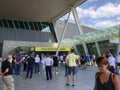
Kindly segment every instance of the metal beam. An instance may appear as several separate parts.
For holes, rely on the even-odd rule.
[[[73,8],[71,9],[76,23],[78,27],[79,31],[80,36],[82,34],[83,34],[82,28],[80,24],[80,23],[77,12],[75,7],[71,7]],[[83,46],[86,56],[88,52],[87,47],[85,42],[83,42]]]
[[[120,27],[119,29],[119,34],[118,32],[119,39],[119,43],[117,45],[117,55],[119,55],[120,51]]]
[[[99,56],[101,56],[100,50],[98,46],[98,42],[96,40],[95,42],[96,48]]]
[[[71,12],[69,12],[67,19],[65,23],[65,25],[60,39],[58,43],[57,52],[56,50],[56,55],[58,55],[60,48],[62,39],[63,39],[65,33],[68,23],[68,22]]]

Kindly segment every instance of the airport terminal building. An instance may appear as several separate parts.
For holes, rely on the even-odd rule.
[[[15,53],[15,48],[24,46],[29,47],[41,46],[41,47],[45,46],[48,47],[53,47],[53,44],[58,42],[58,40],[60,40],[61,35],[63,31],[63,26],[64,28],[65,21],[63,21],[59,20],[55,22],[54,27],[52,23],[44,22],[35,22],[19,21],[3,19],[0,19],[0,50],[1,54],[0,52],[1,56],[2,54]],[[79,35],[77,25],[72,23],[68,23],[67,30],[64,39],[69,38],[69,37]],[[83,30],[84,28],[84,33],[95,31],[96,30],[85,26],[82,26]]]
[[[86,49],[88,49],[95,46],[96,44],[94,43],[93,45],[94,40],[91,39],[92,42],[88,41],[89,40],[83,39],[81,41],[80,36],[81,38],[84,34],[85,39],[87,35],[88,39],[90,39],[86,33],[91,32],[97,32],[97,30],[96,29],[81,25],[80,24],[80,23],[77,16],[76,7],[84,3],[87,0],[52,0],[51,2],[48,0],[42,0],[36,1],[32,0],[32,1],[27,0],[23,1],[23,0],[18,1],[12,0],[14,1],[1,1],[0,6],[0,56],[5,56],[10,53],[14,54],[15,53],[15,49],[19,47],[54,47],[58,42],[58,49],[62,42],[60,42],[64,39],[70,38],[69,39],[70,40],[65,40],[65,42],[70,41],[70,44],[72,41],[72,44],[76,45],[76,47],[80,52],[84,52],[84,50],[86,54],[89,50]],[[75,20],[76,24],[68,22],[68,20],[62,21],[58,19],[68,13],[68,17],[69,19],[70,12],[72,12]],[[85,42],[83,46],[81,43],[79,45],[79,41],[80,42],[84,40]],[[76,36],[76,39],[72,38],[70,37]],[[77,45],[76,43],[75,41],[77,41]],[[97,50],[98,51],[97,49],[95,52],[95,54]],[[104,36],[103,33],[102,36]],[[91,43],[91,45],[88,44]]]
[[[55,23],[58,19],[71,11],[71,7],[75,8],[85,2],[87,0],[54,0],[50,2],[49,0],[30,1],[28,0],[24,1],[22,0],[18,1],[12,0],[14,1],[1,1],[0,6],[0,10],[1,14],[0,15],[0,56],[5,56],[9,53],[14,53],[14,49],[17,47],[22,46],[34,47],[35,46],[46,46],[53,47],[54,43],[58,43],[58,40],[57,35],[55,31],[54,26]]]
[[[58,42],[57,41],[56,36],[53,25],[52,23],[44,22],[35,22],[19,21],[11,20],[1,19],[0,22],[0,48],[1,46],[0,51],[2,56],[2,52],[4,56],[5,52],[6,54],[10,53],[14,53],[15,49],[16,48],[22,46],[26,46],[30,47],[37,46],[52,46],[52,43]],[[51,43],[51,44],[47,44],[50,43]],[[48,31],[50,32],[47,32]]]

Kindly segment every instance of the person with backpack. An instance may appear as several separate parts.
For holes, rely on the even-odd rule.
[[[120,82],[118,76],[113,73],[109,71],[110,65],[108,61],[105,57],[100,57],[96,59],[96,63],[98,67],[99,71],[99,72],[96,73],[95,77],[95,81],[94,90],[120,90]]]

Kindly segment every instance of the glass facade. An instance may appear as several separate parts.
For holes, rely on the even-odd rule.
[[[15,28],[19,29],[32,30],[40,31],[44,32],[48,32],[48,29],[47,31],[43,29],[45,29],[45,28],[49,29],[49,32],[51,32],[55,34],[53,25],[51,24],[53,23],[43,22],[32,22],[24,21],[10,20],[4,19],[0,19],[0,27],[7,28]]]
[[[106,41],[99,41],[98,44],[100,51],[101,55],[103,53],[109,52],[113,54],[114,56],[116,54],[117,50],[117,44],[113,43],[110,43],[109,40],[104,40]],[[98,54],[97,49],[95,43],[96,42],[91,42],[93,43],[87,43],[86,46],[87,44],[88,53],[93,54],[95,54],[97,58]],[[81,43],[80,45],[76,45],[77,48],[79,53],[84,53],[83,45]]]
[[[10,20],[4,19],[0,19],[0,27],[3,28],[10,28],[16,30],[31,30],[43,32],[48,32],[53,34],[56,39],[56,35],[53,24],[52,22],[36,22],[24,21]]]
[[[100,50],[101,53],[108,52],[112,53],[113,55],[116,54],[117,50],[117,44],[113,43],[110,43],[109,40],[104,41],[98,42]]]
[[[89,54],[95,54],[96,58],[98,55],[97,49],[95,43],[95,42],[91,43],[88,43],[86,44],[88,49]]]
[[[78,51],[78,53],[82,54],[83,52],[85,55],[84,49],[82,44],[78,45],[76,45],[76,47]]]

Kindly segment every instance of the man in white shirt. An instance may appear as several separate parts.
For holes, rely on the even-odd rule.
[[[46,80],[52,79],[52,73],[51,68],[53,64],[53,59],[49,57],[51,56],[48,54],[47,55],[47,56],[44,60],[45,67],[46,73]]]
[[[40,60],[39,55],[36,55],[35,60],[35,73],[40,73]]]
[[[108,60],[110,65],[110,69],[109,70],[113,73],[114,73],[115,67],[115,59],[112,54],[109,54]]]
[[[116,73],[120,73],[120,53],[119,51],[119,55],[116,56],[116,68],[118,72]]]
[[[61,64],[62,66],[63,64],[63,55],[60,55],[59,59]]]

